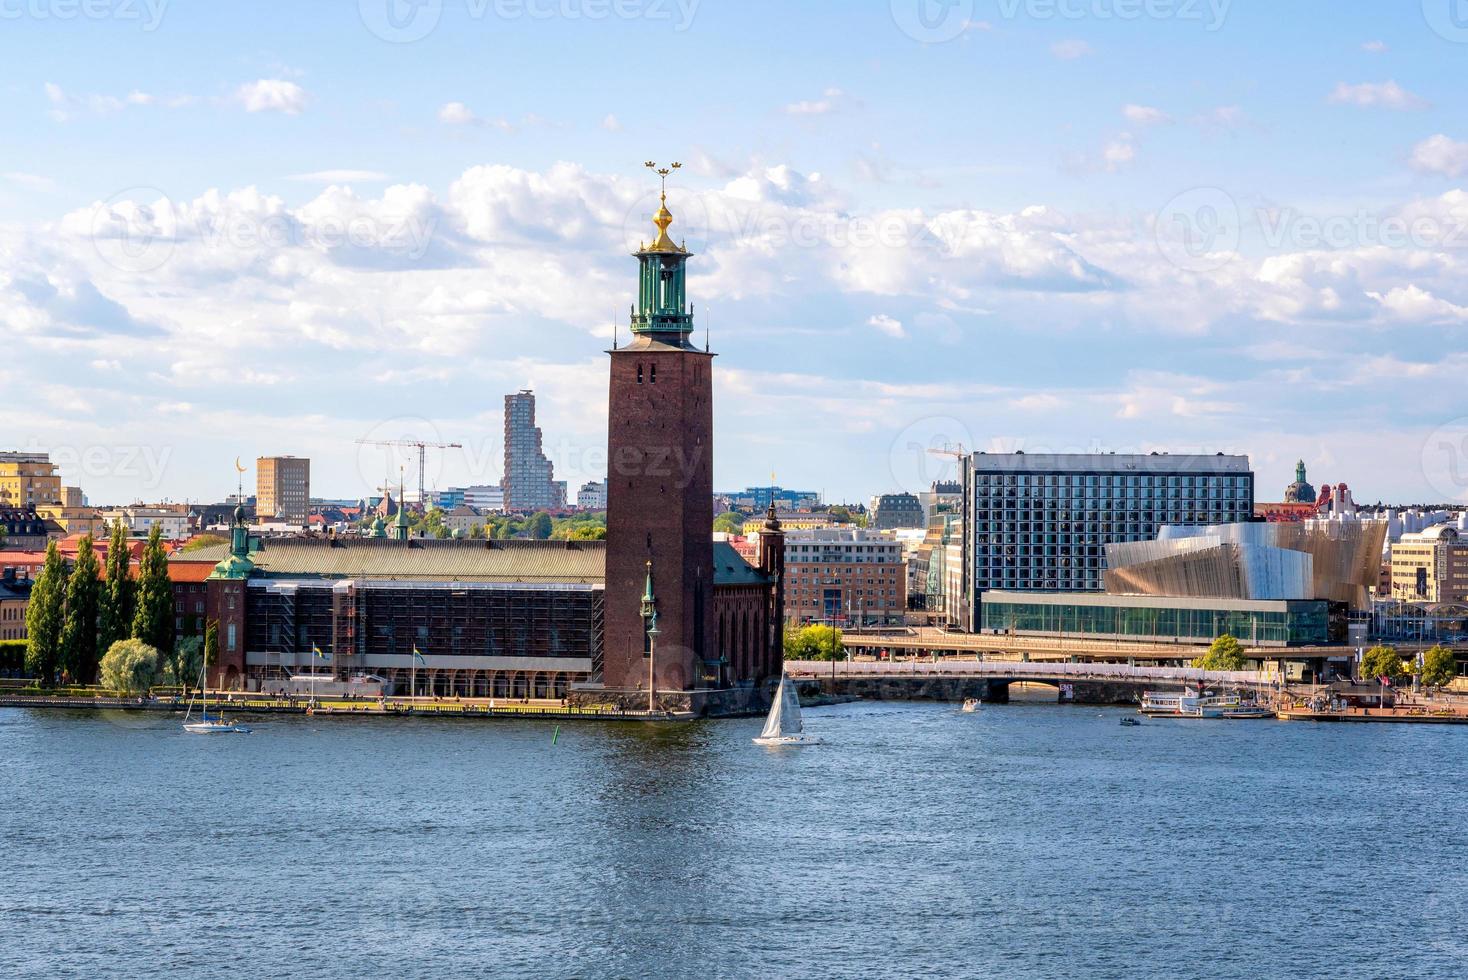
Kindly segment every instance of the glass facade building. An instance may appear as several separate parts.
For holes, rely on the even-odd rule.
[[[968,484],[964,532],[969,565],[969,590],[976,606],[981,593],[996,589],[1050,592],[1101,591],[1107,543],[1151,540],[1163,525],[1207,525],[1250,520],[1254,506],[1254,476],[1245,456],[977,453],[967,457],[966,476]]]
[[[1296,646],[1328,643],[1329,627],[1328,602],[1317,600],[1235,600],[1113,595],[1045,595],[990,592],[984,595],[981,610],[981,628],[987,632],[1148,642],[1207,642],[1227,632],[1249,646]]]

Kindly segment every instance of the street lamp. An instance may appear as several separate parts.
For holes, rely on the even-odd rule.
[[[655,710],[655,650],[656,638],[658,634],[656,604],[653,585],[653,562],[649,559],[646,564],[645,590],[640,602],[641,617],[647,624],[648,650],[649,656],[648,709],[650,713]]]

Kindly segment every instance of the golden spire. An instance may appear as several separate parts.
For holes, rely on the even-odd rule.
[[[666,204],[666,179],[672,172],[681,168],[681,163],[675,162],[668,167],[659,168],[654,161],[647,161],[644,166],[653,170],[660,176],[661,182],[660,206],[653,216],[653,223],[658,227],[658,235],[652,244],[646,247],[644,251],[661,252],[681,252],[686,250],[679,247],[667,234],[667,229],[674,219]]]

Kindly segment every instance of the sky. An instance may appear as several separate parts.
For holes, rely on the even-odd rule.
[[[1349,483],[1358,502],[1468,501],[1468,99],[1463,93],[1468,14],[1459,0],[870,0],[186,0],[0,0],[0,291],[2,448],[48,450],[93,502],[220,499],[235,488],[235,457],[309,455],[315,496],[358,498],[417,462],[357,441],[407,438],[463,444],[428,456],[430,486],[498,482],[504,394],[533,387],[548,453],[572,489],[605,473],[607,349],[635,294],[635,246],[648,236],[657,184],[643,162],[683,163],[668,185],[673,232],[691,247],[689,294],[716,361],[716,485],[728,489],[776,481],[838,501],[924,487],[953,466],[938,450],[1239,452],[1251,456],[1262,500],[1278,499],[1302,458],[1313,482]]]

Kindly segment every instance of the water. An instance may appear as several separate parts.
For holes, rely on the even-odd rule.
[[[262,718],[251,736],[186,737],[169,718],[0,711],[0,977],[270,977],[641,976],[1352,977],[1462,976],[1468,892],[1457,837],[1468,796],[1459,762],[1468,750],[1468,728],[1182,721],[1119,727],[1121,712],[1042,705],[993,706],[974,716],[937,704],[863,703],[807,711],[808,728],[828,740],[817,748],[770,750],[751,745],[757,719],[662,727],[566,724],[554,745],[550,724]]]

